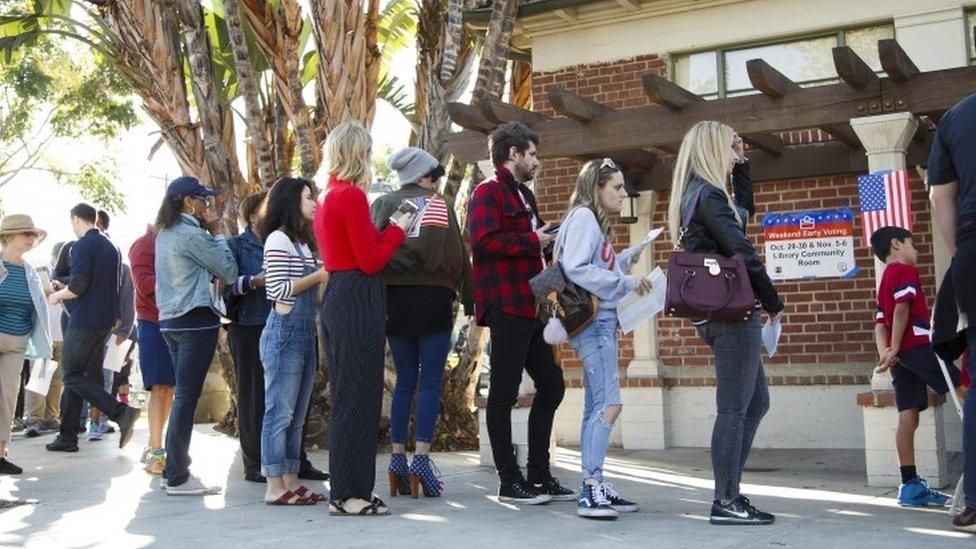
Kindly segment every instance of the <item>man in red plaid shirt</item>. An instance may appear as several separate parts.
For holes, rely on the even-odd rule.
[[[536,304],[528,281],[545,267],[544,248],[555,238],[550,226],[541,220],[533,193],[524,183],[533,179],[539,167],[536,151],[539,137],[522,123],[501,124],[490,136],[489,145],[496,176],[476,186],[469,203],[468,226],[473,258],[474,294],[478,325],[489,326],[491,339],[491,370],[486,412],[486,422],[496,468],[500,478],[499,499],[510,503],[539,504],[554,500],[576,500],[576,493],[560,485],[549,471],[549,445],[554,415],[565,393],[561,368],[555,362],[551,347],[543,340],[543,326],[536,316]],[[523,368],[534,381],[536,392],[529,417],[527,481],[518,466],[511,431],[511,410],[517,400]]]

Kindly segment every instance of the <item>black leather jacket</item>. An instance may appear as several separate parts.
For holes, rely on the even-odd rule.
[[[683,240],[684,250],[695,253],[713,253],[730,257],[738,253],[745,261],[751,284],[759,302],[768,313],[775,314],[783,310],[784,305],[745,231],[745,224],[755,213],[753,185],[749,172],[748,163],[735,164],[732,174],[734,199],[742,224],[738,223],[723,191],[697,176],[692,176],[682,196],[681,210],[682,220],[691,206],[691,200],[698,188],[704,185],[695,211]]]

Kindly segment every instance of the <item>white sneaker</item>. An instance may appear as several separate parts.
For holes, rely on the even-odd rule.
[[[219,494],[223,489],[218,486],[205,486],[200,479],[191,474],[184,483],[174,486],[167,484],[166,489],[167,494],[171,496],[202,496]]]

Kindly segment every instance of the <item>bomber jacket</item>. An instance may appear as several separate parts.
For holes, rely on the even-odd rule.
[[[419,237],[406,239],[382,272],[387,285],[397,286],[401,285],[442,286],[458,292],[466,314],[473,314],[472,273],[470,258],[461,234],[453,204],[433,191],[416,184],[407,184],[401,188],[377,198],[371,206],[371,216],[378,229],[382,230],[390,223],[389,219],[403,200],[419,197],[441,199],[446,207],[447,228],[435,221],[428,224],[422,217]]]
[[[683,193],[680,211],[683,220],[692,204],[692,198],[700,186],[705,186],[698,199],[697,207],[683,239],[683,247],[687,252],[720,254],[729,257],[739,253],[744,259],[752,287],[760,304],[770,314],[776,314],[784,309],[784,305],[745,231],[747,220],[755,214],[754,194],[748,163],[735,164],[732,174],[734,202],[742,223],[738,222],[723,191],[696,175],[692,176]]]

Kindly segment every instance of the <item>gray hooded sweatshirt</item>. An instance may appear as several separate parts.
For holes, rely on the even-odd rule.
[[[628,293],[636,289],[637,281],[626,274],[630,269],[630,260],[637,247],[628,248],[618,255],[603,233],[593,211],[585,207],[576,207],[569,214],[561,226],[556,241],[556,246],[559,251],[559,262],[566,276],[573,282],[597,297],[599,301],[598,319],[607,318],[616,318],[617,302]]]

